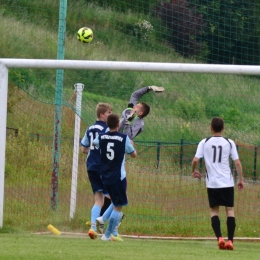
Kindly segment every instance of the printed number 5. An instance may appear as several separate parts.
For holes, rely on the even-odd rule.
[[[108,142],[107,147],[107,151],[106,155],[109,160],[113,160],[114,158],[114,150],[110,147],[114,147],[114,143],[112,143]]]

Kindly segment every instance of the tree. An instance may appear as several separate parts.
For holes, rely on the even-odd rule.
[[[198,54],[203,50],[204,46],[203,42],[197,38],[202,35],[205,27],[205,23],[203,19],[203,15],[198,13],[195,6],[193,7],[189,7],[189,3],[185,0],[172,0],[171,2],[167,1],[163,1],[155,6],[154,12],[156,16],[160,18],[166,25],[169,32],[170,32],[169,39],[170,43],[175,46],[175,50],[185,56],[192,56]]]

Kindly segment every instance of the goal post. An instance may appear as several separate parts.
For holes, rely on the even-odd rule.
[[[72,171],[71,189],[70,206],[70,218],[73,219],[75,215],[76,209],[77,189],[78,169],[79,157],[78,155],[80,143],[80,127],[81,127],[80,123],[81,117],[80,119],[81,114],[82,96],[82,92],[84,88],[84,84],[80,83],[77,83],[73,86],[75,87],[76,99],[75,123],[74,140],[73,156]]]
[[[0,63],[0,102],[1,106],[0,111],[0,160],[0,228],[2,228],[3,224],[3,219],[4,197],[4,190],[5,170],[5,158],[6,136],[6,132],[7,110],[7,101],[8,79],[8,71],[7,67],[3,64]]]
[[[5,159],[6,155],[5,151],[6,147],[7,108],[8,84],[8,69],[11,68],[56,69],[81,70],[93,70],[126,71],[151,72],[180,73],[196,73],[242,75],[260,75],[260,66],[230,65],[200,64],[172,63],[138,62],[101,61],[85,60],[87,61],[71,60],[56,60],[34,59],[5,59],[0,58],[0,121],[0,203],[0,229],[3,225],[4,203]],[[71,205],[71,212],[69,212],[72,219],[75,213],[76,201],[76,196],[70,206],[68,201],[65,202],[69,205],[66,209],[68,212]],[[163,175],[151,174],[150,178],[154,186],[158,183],[156,178],[160,178],[160,180],[165,181]],[[149,194],[150,203],[153,199],[160,202],[160,198],[156,197],[152,194]],[[76,182],[76,176],[74,179],[75,183],[74,188],[71,188],[70,192],[75,194]],[[157,214],[157,208],[152,208],[150,214]],[[135,180],[137,186],[140,185],[146,181]],[[175,176],[171,176],[173,182],[177,181],[182,182]],[[172,168],[172,164],[165,170],[180,171]],[[183,201],[183,208],[187,202],[187,209],[189,206],[185,197]],[[175,207],[182,207],[181,203],[175,202]],[[169,85],[167,91],[167,95],[172,91]],[[144,188],[144,193],[146,194],[148,187],[140,188],[140,190]],[[75,127],[79,129],[78,120],[75,124]],[[150,160],[149,153],[148,151],[148,155],[144,160]],[[140,172],[147,167],[142,165]],[[165,122],[163,121],[158,123],[158,127]],[[167,201],[168,197],[166,195],[164,200],[169,204]],[[77,155],[74,161],[78,160]],[[175,212],[174,211],[172,218],[173,220]],[[161,149],[156,152],[161,153]],[[148,168],[147,175],[150,173]],[[158,184],[158,190],[161,188]],[[169,205],[168,211],[171,210]],[[77,146],[75,150],[79,150]],[[169,177],[165,177],[166,181]],[[185,209],[185,213],[189,210]],[[136,193],[140,192],[135,190]],[[77,143],[77,137],[75,141]],[[151,166],[153,164],[149,162]],[[137,172],[138,177],[139,172]],[[184,189],[183,187],[179,189]]]

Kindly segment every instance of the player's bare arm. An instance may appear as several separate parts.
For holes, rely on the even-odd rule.
[[[198,171],[196,169],[197,164],[199,160],[197,157],[194,157],[192,163],[192,174],[193,178],[199,178],[199,180],[202,176],[202,174]]]
[[[133,158],[136,158],[137,156],[137,154],[136,149],[134,152],[129,155]]]
[[[85,154],[88,154],[90,148],[88,147],[81,146],[81,152]]]
[[[241,163],[239,159],[238,159],[234,161],[236,170],[238,174],[238,181],[237,185],[239,190],[243,190],[244,188],[243,178],[242,167]]]

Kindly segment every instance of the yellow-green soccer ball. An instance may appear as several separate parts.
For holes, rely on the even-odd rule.
[[[93,37],[93,33],[91,29],[87,27],[83,27],[79,29],[77,35],[77,39],[82,42],[85,43],[90,43],[92,41]]]

